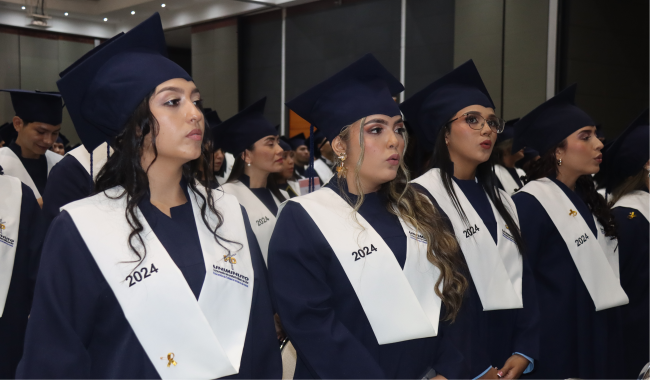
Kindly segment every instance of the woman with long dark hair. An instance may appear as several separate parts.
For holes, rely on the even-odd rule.
[[[495,107],[474,64],[470,60],[428,86],[403,103],[400,107],[411,126],[420,130],[427,143],[434,146],[429,171],[413,181],[450,220],[468,269],[465,274],[471,284],[461,322],[452,327],[450,334],[463,353],[472,377],[482,374],[507,378],[516,378],[532,370],[537,353],[539,316],[534,283],[524,252],[524,243],[519,230],[517,211],[508,194],[499,189],[493,169],[494,163],[490,158],[498,133],[503,132],[504,122],[495,115]]]
[[[281,364],[273,327],[273,313],[266,283],[266,268],[244,210],[233,197],[208,186],[198,185],[200,160],[206,168],[212,153],[204,150],[206,136],[200,94],[188,73],[166,57],[166,46],[158,13],[130,31],[96,48],[72,65],[58,84],[85,147],[90,151],[108,139],[115,151],[102,168],[95,183],[95,195],[66,205],[51,225],[44,247],[22,358],[17,374],[18,378],[217,378],[231,375],[242,378],[280,377]]]
[[[222,187],[225,192],[234,195],[247,211],[250,222],[265,260],[267,260],[268,245],[276,220],[279,204],[289,198],[288,194],[283,190],[279,189],[274,179],[270,174],[280,172],[283,166],[283,150],[278,143],[279,139],[277,129],[263,117],[266,96],[221,124],[218,128],[218,134],[224,149],[235,157],[232,171],[226,182]]]
[[[649,325],[650,317],[649,294],[650,284],[649,267],[650,201],[649,188],[650,150],[648,146],[650,132],[648,108],[616,139],[603,150],[603,163],[609,202],[617,227],[619,262],[621,286],[629,298],[629,304],[621,307],[623,318],[624,364],[621,368],[620,378],[635,378],[650,359],[650,330]]]
[[[514,135],[514,124],[520,119],[514,119],[506,122],[503,131],[497,135],[497,139],[493,150],[491,159],[494,163],[494,171],[498,181],[498,187],[511,196],[523,186],[522,177],[526,176],[525,171],[515,166],[516,163],[524,157],[524,150],[523,148],[516,152],[512,152],[512,147]]]
[[[318,191],[289,200],[282,211],[272,237],[269,252],[269,274],[278,313],[298,355],[295,378],[431,378],[435,376],[459,377],[461,358],[454,346],[445,341],[444,328],[456,317],[467,283],[457,270],[460,263],[457,243],[441,217],[427,200],[408,185],[408,172],[403,164],[406,135],[398,106],[392,99],[392,95],[403,91],[403,86],[371,55],[367,55],[340,72],[287,103],[288,107],[318,128],[332,144],[337,156],[337,176]]]
[[[294,162],[295,153],[289,143],[285,138],[281,137],[279,140],[279,144],[283,150],[282,156],[283,158],[283,166],[281,171],[276,173],[271,174],[280,189],[282,189],[286,191],[290,198],[293,198],[300,195],[300,188],[297,178],[298,175],[295,171],[295,160]]]
[[[592,174],[599,171],[603,145],[597,137],[595,123],[584,111],[573,104],[577,85],[572,85],[525,116],[516,124],[513,151],[528,147],[539,151],[541,158],[531,164],[528,183],[513,196],[519,214],[522,233],[527,243],[526,253],[535,277],[541,317],[539,358],[532,376],[538,378],[621,378],[623,362],[620,338],[620,306],[629,302],[619,280],[616,222],[606,202],[595,190]]]

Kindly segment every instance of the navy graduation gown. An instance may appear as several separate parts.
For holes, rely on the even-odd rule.
[[[23,343],[33,296],[41,250],[46,230],[41,211],[33,192],[27,185],[21,184],[22,191],[21,210],[19,222],[19,229],[13,270],[4,310],[0,322],[0,379],[14,378],[16,369],[23,353]]]
[[[17,376],[27,378],[160,378],[124,315],[122,309],[67,212],[62,212],[53,222],[48,233],[26,338],[24,356],[19,366]],[[255,283],[249,323],[239,373],[229,378],[280,378],[282,372],[280,355],[275,334],[272,309],[267,284],[265,264],[245,212],[242,207],[255,275]],[[144,199],[139,206],[148,223],[186,279],[195,296],[199,296],[205,276],[205,268],[191,203],[171,208],[171,219],[151,205],[148,199]]]
[[[43,195],[43,213],[48,225],[59,213],[60,208],[67,204],[84,198],[90,196],[92,192],[90,175],[78,160],[71,155],[67,155],[52,168]]]
[[[48,177],[48,166],[46,157],[43,155],[36,159],[22,158],[22,148],[14,142],[8,146],[20,160],[33,181],[40,194],[44,192]]]
[[[619,246],[619,257],[621,285],[629,299],[629,304],[621,306],[623,321],[623,336],[625,361],[621,368],[621,378],[636,378],[645,364],[650,361],[650,339],[650,328],[649,291],[650,287],[649,272],[649,233],[650,225],[643,215],[637,210],[624,207],[617,207],[612,210],[616,220]]]
[[[523,258],[522,293],[524,308],[520,309],[514,309],[483,311],[483,307],[469,270],[465,269],[463,273],[470,284],[461,310],[463,318],[455,326],[451,326],[452,336],[461,351],[466,357],[477,358],[474,360],[468,360],[463,364],[471,366],[474,376],[478,375],[490,365],[499,368],[503,366],[509,357],[516,353],[522,354],[531,359],[536,359],[539,354],[539,312],[533,275],[526,256]],[[474,180],[460,180],[452,177],[479,215],[495,242],[497,241],[497,223],[488,198],[481,185]],[[415,188],[427,195],[438,210],[444,217],[448,217],[428,191],[418,184],[413,184]],[[449,227],[453,230],[450,222]]]
[[[238,180],[251,190],[256,197],[270,210],[274,216],[277,216],[278,207],[275,201],[271,192],[268,188],[258,188],[250,189],[250,179],[247,175],[243,174]]]
[[[530,376],[536,378],[621,378],[623,361],[621,353],[621,306],[596,312],[594,304],[570,254],[565,242],[543,207],[535,197],[525,192],[519,192],[513,196],[518,211],[522,233],[527,245],[526,254],[535,278],[541,317],[540,348],[539,359],[535,364],[536,369]],[[579,196],[565,185],[555,179],[551,178],[566,194],[584,219],[595,236],[601,232],[596,230],[596,226],[589,208]]]
[[[294,202],[288,202],[280,215],[271,239],[268,256],[270,285],[276,306],[284,327],[298,354],[298,358],[294,378],[421,378],[431,367],[446,376],[454,377],[461,358],[457,350],[445,341],[443,327],[439,329],[438,337],[418,339],[383,345],[379,345],[364,310],[337,257],[313,220],[301,206]],[[367,194],[359,212],[382,237],[391,249],[402,268],[406,260],[406,237],[397,217],[386,210],[384,198],[376,193]],[[338,193],[336,180],[326,185]],[[353,202],[357,198],[348,193]]]

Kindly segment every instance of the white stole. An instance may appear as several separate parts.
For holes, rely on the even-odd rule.
[[[535,197],[543,207],[553,222],[565,242],[580,275],[595,305],[597,311],[623,305],[629,302],[628,298],[620,284],[618,262],[617,241],[605,236],[603,227],[594,216],[597,229],[601,231],[596,238],[576,207],[560,187],[548,178],[542,178],[526,184],[519,192],[525,192]]]
[[[215,207],[223,214],[224,222],[218,231],[218,235],[242,245],[221,241],[230,253],[216,242],[213,235],[203,222],[200,209],[203,202],[190,189],[190,198],[206,268],[206,275],[198,302],[179,268],[175,264],[138,209],[137,213],[144,230],[140,233],[147,248],[146,258],[134,269],[134,254],[128,246],[128,237],[131,229],[125,219],[126,197],[110,199],[121,194],[123,188],[117,187],[103,193],[68,204],[62,208],[67,210],[121,306],[126,318],[155,368],[162,379],[174,379],[193,378],[212,379],[238,373],[248,325],[254,284],[254,273],[240,205],[234,197],[214,190]],[[208,212],[207,216],[213,228],[217,223],[216,216]]]
[[[441,301],[435,293],[435,283],[440,275],[439,270],[427,260],[426,252],[427,246],[422,236],[400,218],[407,240],[407,256],[405,265],[403,270],[387,244],[371,225],[336,193],[328,188],[323,188],[310,194],[294,198],[290,201],[298,203],[306,210],[326,239],[340,262],[364,310],[379,344],[387,344],[409,340],[437,336]]]
[[[221,187],[224,192],[234,195],[242,206],[245,208],[248,215],[251,227],[255,234],[266,264],[267,262],[268,248],[273,230],[277,219],[273,214],[248,187],[239,181],[223,184]],[[277,205],[281,205],[279,201],[273,194],[273,199]],[[287,193],[286,198],[289,198]]]
[[[18,241],[22,199],[22,195],[21,180],[10,176],[0,175],[0,281],[0,317],[2,317],[6,301],[11,280]]]
[[[298,181],[288,180],[287,183],[293,190],[299,197],[301,193],[300,188]],[[289,199],[288,196],[287,199]]]
[[[517,189],[521,188],[520,187],[510,173],[506,168],[502,166],[497,164],[498,165],[494,165],[494,170],[495,174],[499,180],[502,185],[505,192],[509,195],[513,195]]]
[[[459,203],[466,215],[470,225],[464,223],[454,206],[443,184],[439,169],[432,169],[412,182],[419,184],[429,191],[449,218],[452,223],[456,236],[469,268],[483,307],[485,311],[494,310],[523,308],[522,287],[523,259],[505,222],[490,200],[490,202],[497,224],[497,240],[496,244],[480,216],[471,204],[458,185],[452,179],[452,184]],[[518,226],[518,217],[515,206],[511,199],[505,192],[501,191],[501,198],[505,206]]]
[[[108,157],[107,147],[107,143],[105,142],[99,146],[92,152],[93,156],[93,166],[92,170],[93,176],[93,181],[95,180],[98,174],[107,161]],[[89,174],[91,173],[90,166],[90,154],[82,144],[80,146],[70,151],[65,155],[70,155],[74,157],[85,169]],[[113,151],[111,148],[111,154]]]
[[[0,164],[3,168],[5,175],[15,177],[19,179],[29,187],[32,189],[37,200],[42,197],[33,180],[25,168],[17,155],[8,147],[4,147],[0,149]],[[64,157],[49,150],[46,150],[45,156],[47,163],[47,173],[49,177],[50,169]]]
[[[324,182],[320,185],[322,186],[326,185],[334,175],[332,170],[326,163],[323,159],[315,159],[314,162],[314,169],[320,178]]]
[[[637,190],[624,195],[618,200],[612,208],[620,207],[631,208],[637,210],[644,216],[647,221],[650,221],[649,215],[650,203],[650,194],[644,191]]]

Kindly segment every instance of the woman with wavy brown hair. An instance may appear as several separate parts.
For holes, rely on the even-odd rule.
[[[367,55],[332,77],[287,103],[288,107],[320,129],[325,134],[337,156],[337,177],[315,192],[289,200],[281,212],[269,247],[269,276],[278,313],[299,357],[294,378],[417,378],[441,376],[456,377],[462,356],[444,337],[444,328],[458,313],[467,283],[459,273],[460,260],[456,241],[442,218],[427,200],[408,186],[408,173],[402,161],[407,139],[398,106],[391,97],[404,88],[372,55]]]
[[[528,147],[539,151],[541,158],[531,164],[528,183],[513,196],[520,218],[522,233],[527,245],[527,253],[536,281],[541,316],[540,351],[533,378],[623,378],[622,359],[620,306],[628,303],[628,298],[622,288],[619,271],[616,224],[611,211],[602,197],[596,192],[591,175],[599,172],[603,145],[596,135],[595,123],[584,111],[573,104],[577,85],[572,85],[525,116],[516,124],[513,151]]]

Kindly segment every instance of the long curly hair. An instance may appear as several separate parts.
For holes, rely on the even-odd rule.
[[[617,237],[616,225],[614,217],[604,198],[597,192],[593,179],[591,175],[581,175],[576,182],[575,191],[586,204],[605,230],[605,235],[614,239]],[[556,155],[555,154],[557,148],[565,149],[567,145],[567,140],[565,139],[557,145],[549,150],[537,160],[531,163],[528,175],[529,180],[531,181],[547,177],[555,177],[559,174]]]
[[[408,224],[415,228],[417,232],[423,235],[427,242],[427,259],[440,270],[440,276],[435,283],[435,291],[445,305],[446,309],[446,314],[443,320],[454,321],[461,307],[464,294],[468,286],[468,281],[462,274],[460,270],[464,265],[455,236],[442,216],[432,204],[421,194],[409,184],[409,173],[402,156],[396,178],[389,182],[382,184],[378,192],[387,198],[386,208],[389,212],[401,218]],[[354,167],[354,180],[359,194],[355,203],[350,200],[343,191],[341,195],[354,208],[355,217],[364,200],[364,192],[359,175],[365,152],[364,137],[365,118],[360,121],[359,136],[361,153]],[[338,136],[350,147],[351,130],[350,126],[346,126]],[[337,178],[340,190],[347,187],[346,178],[342,176]],[[408,144],[408,135],[404,133],[405,151]],[[341,160],[337,159],[338,166]],[[439,290],[442,283],[442,291]]]
[[[114,140],[111,145],[114,151],[100,171],[95,182],[94,195],[120,185],[124,191],[113,199],[126,198],[127,204],[125,215],[127,221],[131,228],[128,244],[137,259],[128,262],[136,263],[135,270],[145,258],[147,250],[142,236],[143,226],[138,214],[137,205],[146,197],[149,192],[148,170],[158,158],[156,143],[159,127],[158,122],[148,106],[153,90],[140,104],[132,114],[121,133]],[[231,241],[219,235],[216,231],[224,224],[224,219],[221,213],[215,208],[215,201],[212,190],[216,183],[216,179],[211,169],[205,179],[201,178],[201,168],[211,168],[212,154],[210,144],[206,144],[207,132],[202,145],[200,157],[183,165],[182,170],[182,177],[190,188],[192,194],[197,196],[200,200],[201,217],[205,225],[212,233],[216,242],[227,250],[230,250],[222,242],[232,243],[244,247],[241,243]],[[151,143],[155,157],[149,167],[143,168],[141,164],[141,159],[146,137],[151,133]],[[217,222],[211,222],[208,214],[213,214]]]

